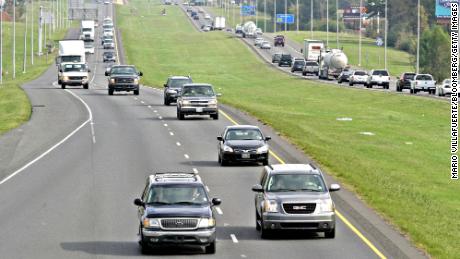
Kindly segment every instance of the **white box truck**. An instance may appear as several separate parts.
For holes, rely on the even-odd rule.
[[[87,41],[94,41],[95,31],[95,21],[93,20],[82,20],[81,23],[81,30],[80,39]]]
[[[320,55],[322,49],[324,49],[324,42],[320,40],[316,40],[304,39],[304,47],[302,51],[304,55],[304,59],[307,61],[314,61],[318,62],[319,61],[318,59]]]
[[[84,42],[81,40],[62,40],[60,41],[59,42],[59,50],[58,55],[56,59],[56,64],[58,65],[64,63],[86,63]]]
[[[225,17],[220,16],[216,16],[214,19],[213,25],[213,29],[216,30],[221,30],[225,29],[226,25],[226,21]]]
[[[63,89],[67,85],[83,85],[84,88],[87,89],[89,84],[88,80],[89,76],[89,71],[88,67],[86,63],[85,48],[83,40],[60,40],[59,43],[59,50],[58,55],[56,58],[56,64],[58,71],[58,83]]]

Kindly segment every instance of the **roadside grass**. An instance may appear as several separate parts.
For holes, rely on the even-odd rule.
[[[413,96],[328,85],[291,77],[279,72],[262,61],[240,41],[222,32],[197,33],[178,6],[168,7],[168,16],[160,16],[161,5],[157,4],[142,8],[144,1],[131,0],[129,5],[117,7],[117,22],[123,37],[123,43],[129,63],[134,64],[144,72],[143,84],[160,87],[169,75],[191,75],[195,82],[208,82],[214,85],[217,91],[223,93],[222,102],[248,112],[270,125],[317,161],[324,170],[358,193],[361,198],[404,232],[419,246],[425,249],[433,256],[439,258],[456,258],[460,253],[460,247],[454,241],[460,239],[460,224],[452,215],[460,215],[460,201],[458,184],[450,179],[449,168],[449,104],[443,101]],[[139,16],[130,15],[130,10],[134,5],[139,11]],[[342,117],[351,117],[353,121],[337,121]],[[373,132],[374,136],[363,135],[359,132]]]
[[[21,22],[16,22],[16,78],[13,80],[12,63],[12,22],[4,22],[3,26],[3,84],[0,85],[0,135],[18,126],[29,119],[31,114],[31,108],[30,103],[26,94],[20,87],[25,82],[35,79],[45,71],[54,61],[54,54],[49,54],[47,59],[46,55],[38,56],[34,55],[34,65],[31,64],[30,47],[30,27],[28,28],[27,41],[26,73],[23,73],[24,35],[25,25]],[[52,34],[49,40],[53,42],[63,38],[67,29],[61,29]],[[36,54],[38,50],[38,35],[36,23],[34,26],[34,50]],[[35,11],[35,17],[38,17],[38,4]]]

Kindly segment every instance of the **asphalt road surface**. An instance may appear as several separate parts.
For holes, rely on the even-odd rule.
[[[273,137],[271,148],[280,158],[271,157],[270,162],[304,163],[309,162],[307,157],[279,137],[270,129],[239,111],[224,106],[219,121],[198,117],[182,121],[177,120],[175,106],[163,106],[163,93],[159,90],[143,87],[139,96],[121,93],[108,97],[104,72],[107,64],[102,63],[102,48],[96,39],[96,53],[89,59],[94,77],[88,91],[75,86],[62,91],[56,84],[56,72],[54,66],[38,80],[39,84],[29,84],[25,86],[34,103],[35,98],[48,105],[34,111],[32,121],[24,126],[21,137],[14,131],[0,138],[4,143],[12,139],[23,143],[20,147],[10,144],[11,148],[33,149],[27,154],[12,151],[7,161],[31,161],[36,157],[40,158],[32,163],[11,162],[3,171],[0,182],[0,258],[133,258],[141,256],[137,241],[138,220],[133,200],[140,195],[147,176],[153,172],[166,171],[198,171],[209,190],[210,196],[222,198],[223,202],[217,211],[218,231],[217,254],[210,256],[195,248],[167,248],[149,256],[167,255],[171,258],[209,257],[224,258],[413,258],[424,256],[348,191],[343,190],[333,196],[341,216],[337,221],[336,239],[325,239],[315,234],[283,234],[271,240],[262,240],[255,228],[252,186],[259,178],[261,167],[256,165],[239,165],[220,167],[217,161],[217,136],[226,126],[235,123],[260,125],[264,131]],[[100,16],[112,15],[112,6],[100,4]],[[47,142],[33,141],[35,134],[43,134]],[[68,37],[76,37],[79,33],[73,30]],[[329,184],[335,182],[327,176]],[[36,142],[32,147],[27,144]]]

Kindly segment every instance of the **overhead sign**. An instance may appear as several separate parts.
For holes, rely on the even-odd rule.
[[[449,18],[450,20],[451,14],[451,3],[457,2],[458,4],[458,0],[434,0],[436,1],[435,8],[435,14],[437,18]]]
[[[256,11],[255,6],[243,5],[241,7],[241,15],[244,16],[254,16],[256,15]]]
[[[377,37],[375,42],[377,46],[383,46],[384,42],[382,38],[381,37]]]
[[[346,19],[359,19],[360,17],[360,7],[358,6],[350,6],[352,7],[345,8],[343,11],[343,18]],[[367,8],[365,7],[361,7],[361,15],[363,15],[364,16],[367,12]]]
[[[276,17],[276,23],[281,24],[286,24],[284,23],[290,24],[294,24],[295,19],[294,15],[290,14],[277,14]]]

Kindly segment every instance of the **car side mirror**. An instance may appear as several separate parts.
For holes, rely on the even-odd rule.
[[[134,200],[134,204],[137,206],[144,206],[145,204],[140,198],[137,198]]]
[[[218,136],[217,139],[219,141],[223,141],[223,137],[222,136]]]
[[[259,184],[257,184],[252,187],[252,191],[257,192],[263,192],[263,187]]]
[[[267,141],[271,140],[271,137],[270,136],[266,136],[265,139]]]
[[[110,75],[109,71],[105,71],[105,76],[109,76]]]
[[[341,188],[339,184],[331,184],[329,190],[330,192],[334,192],[340,190],[340,188]]]
[[[212,201],[212,205],[216,206],[221,204],[222,203],[221,199],[217,198],[213,198]]]
[[[164,84],[164,87],[167,88],[168,87],[167,84]]]
[[[217,97],[221,97],[223,95],[221,93],[217,93],[216,95]]]
[[[139,76],[143,76],[143,73],[141,72],[139,72]]]

